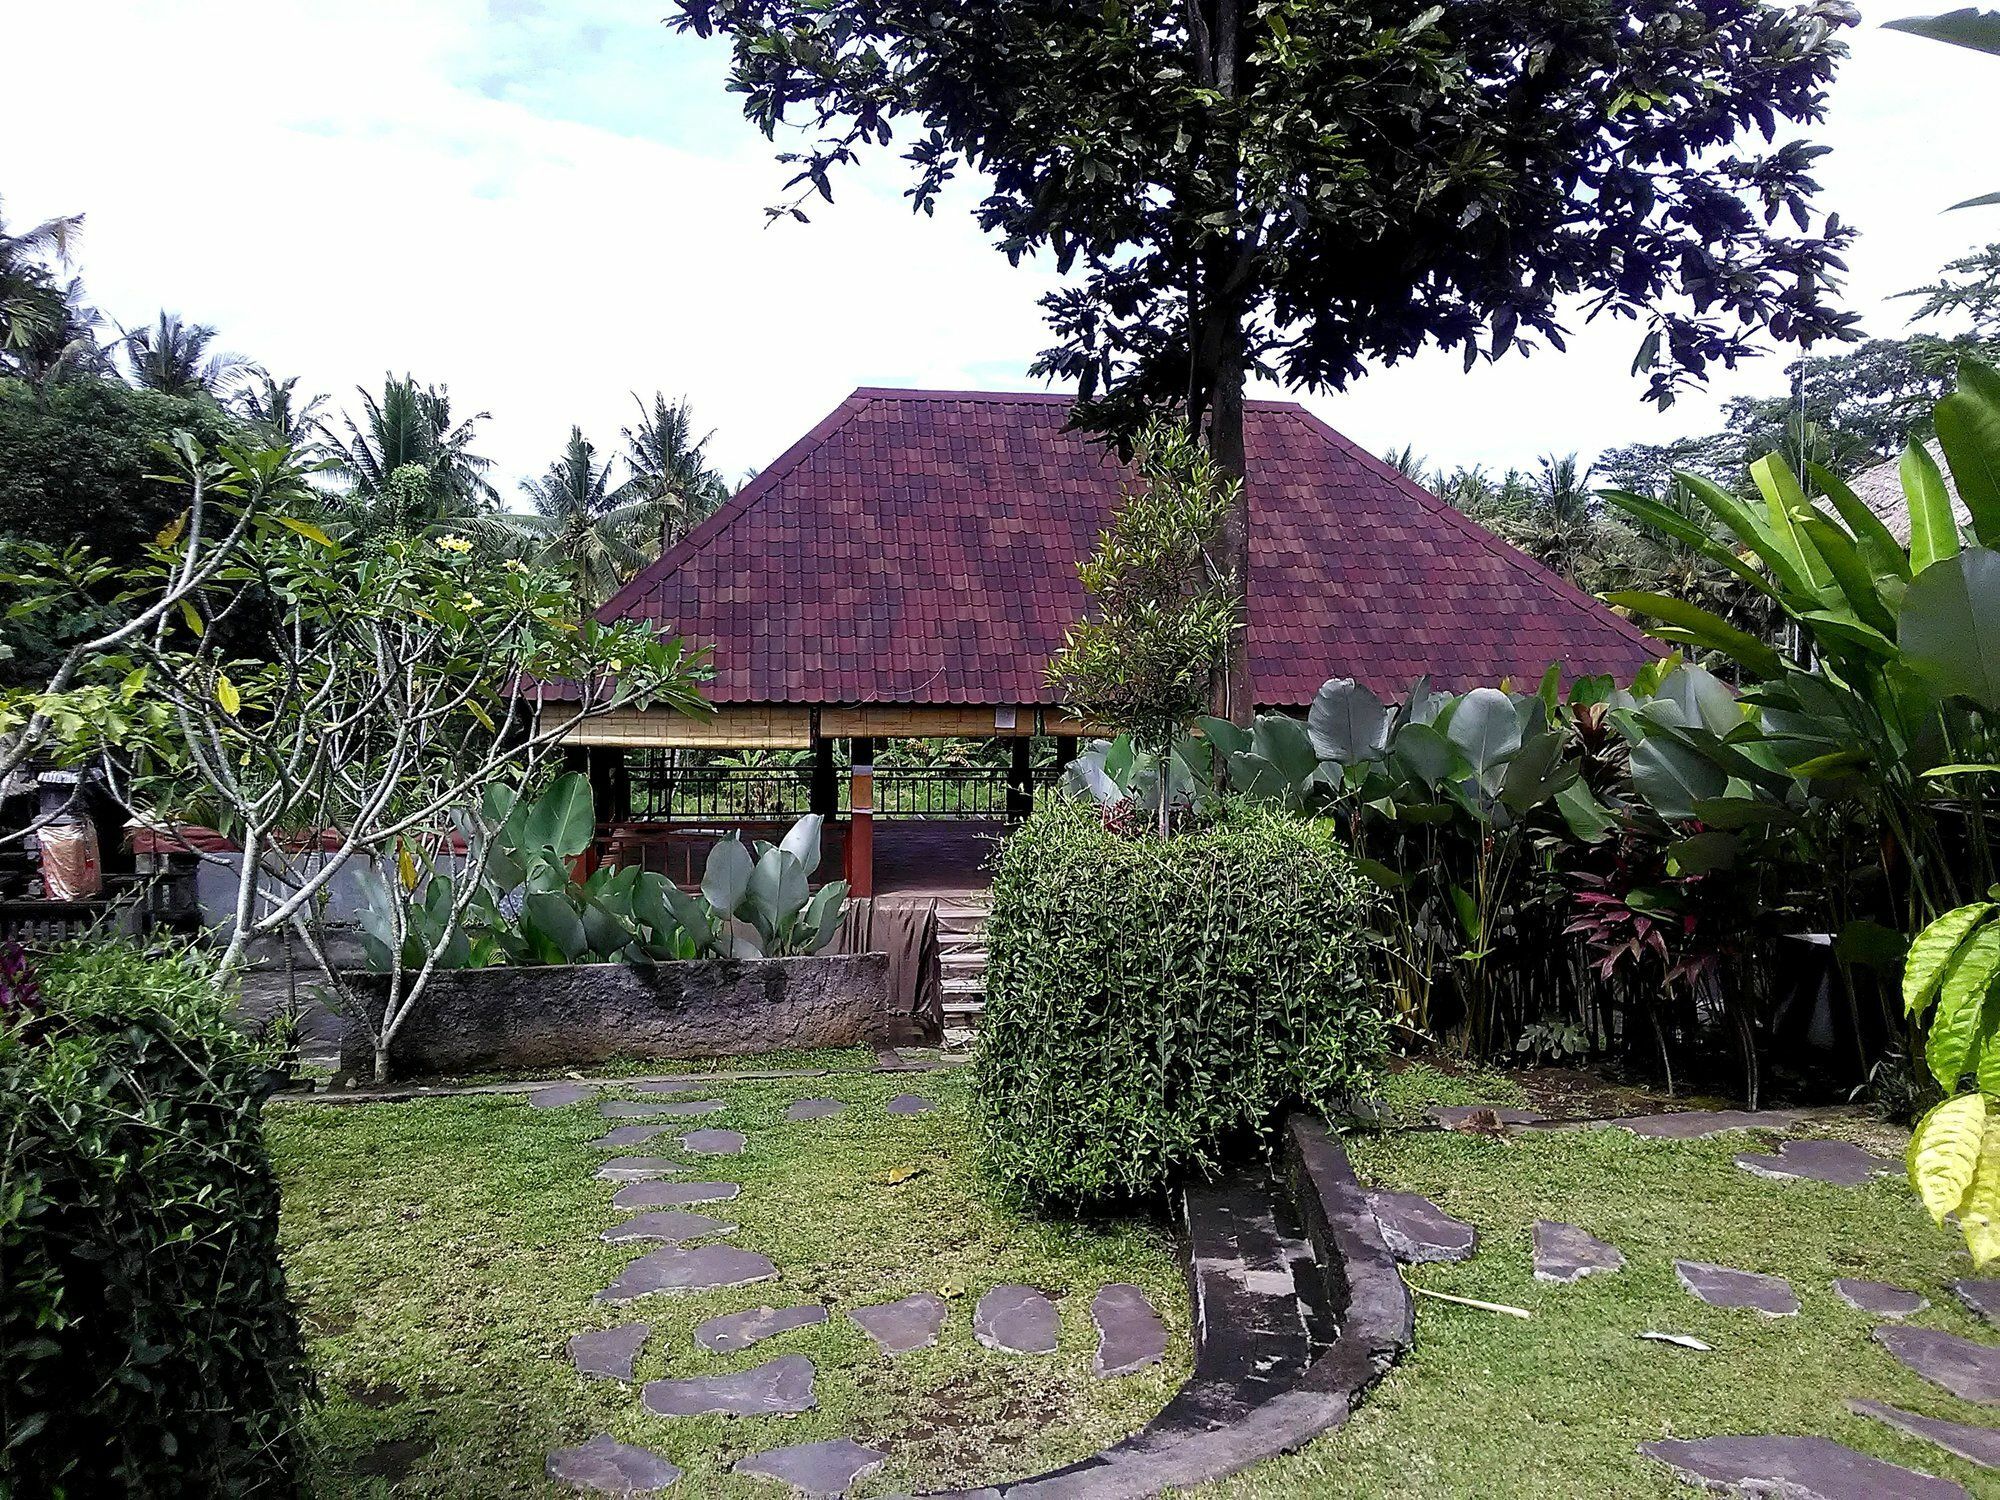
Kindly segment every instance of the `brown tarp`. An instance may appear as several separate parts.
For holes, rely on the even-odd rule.
[[[943,1039],[941,955],[935,898],[882,897],[850,900],[844,909],[840,931],[827,951],[839,953],[883,952],[889,955],[887,1041],[888,1045],[935,1045]]]

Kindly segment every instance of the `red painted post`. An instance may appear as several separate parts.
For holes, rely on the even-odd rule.
[[[850,740],[850,825],[845,862],[850,896],[857,898],[869,898],[873,896],[874,880],[872,845],[872,739],[856,737]]]

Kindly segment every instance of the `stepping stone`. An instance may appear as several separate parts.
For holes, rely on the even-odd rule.
[[[1092,1299],[1091,1314],[1099,1338],[1093,1361],[1093,1372],[1100,1377],[1124,1376],[1160,1362],[1164,1356],[1167,1333],[1155,1309],[1139,1286],[1114,1282],[1099,1289]]]
[[[713,1290],[751,1284],[776,1278],[777,1270],[767,1257],[730,1246],[707,1246],[691,1249],[672,1247],[652,1251],[630,1262],[611,1285],[595,1295],[597,1301],[621,1304],[650,1294]]]
[[[546,1472],[551,1479],[577,1490],[624,1496],[651,1495],[672,1486],[682,1477],[682,1469],[649,1450],[618,1442],[606,1434],[598,1434],[579,1447],[551,1451],[546,1460]]]
[[[912,1115],[924,1113],[936,1108],[935,1101],[925,1097],[911,1094],[901,1094],[891,1099],[885,1107],[888,1113],[896,1115]]]
[[[829,1315],[825,1307],[816,1303],[779,1309],[764,1306],[708,1319],[695,1328],[694,1337],[701,1346],[715,1353],[733,1353],[778,1334],[826,1322]]]
[[[1475,1227],[1450,1216],[1422,1195],[1373,1189],[1367,1195],[1369,1208],[1376,1218],[1388,1247],[1398,1261],[1408,1264],[1461,1262],[1471,1257],[1477,1248],[1478,1236]]]
[[[1846,1403],[1850,1411],[1869,1417],[1933,1444],[1956,1456],[1987,1468],[2000,1469],[2000,1430],[1975,1426],[1919,1415],[1876,1401],[1854,1399]]]
[[[560,1084],[536,1090],[527,1095],[530,1107],[537,1109],[551,1109],[567,1107],[591,1098],[597,1091],[596,1087],[582,1084]]]
[[[702,1129],[681,1134],[678,1139],[682,1149],[691,1154],[704,1155],[741,1155],[748,1139],[742,1132],[726,1129]]]
[[[649,1381],[642,1389],[642,1403],[647,1410],[660,1416],[693,1416],[711,1414],[739,1416],[803,1413],[815,1408],[813,1364],[806,1357],[790,1354],[741,1372],[722,1375]]]
[[[1624,1267],[1626,1260],[1621,1251],[1572,1224],[1538,1219],[1533,1226],[1533,1274],[1536,1280],[1564,1284],[1573,1283],[1591,1274],[1616,1271]]]
[[[680,1101],[614,1101],[603,1104],[600,1108],[601,1115],[609,1119],[684,1118],[703,1116],[719,1112],[727,1107],[724,1101],[717,1099]]]
[[[663,1125],[627,1125],[615,1127],[588,1144],[600,1149],[621,1150],[643,1145],[651,1141],[669,1128]]]
[[[1883,1173],[1901,1170],[1902,1164],[1866,1151],[1850,1142],[1830,1140],[1794,1140],[1781,1143],[1774,1154],[1746,1153],[1733,1158],[1739,1168],[1765,1178],[1777,1180],[1808,1180],[1846,1187],[1861,1187]]]
[[[1736,1130],[1759,1129],[1788,1129],[1796,1127],[1802,1117],[1795,1111],[1754,1111],[1726,1110],[1722,1111],[1690,1111],[1634,1116],[1611,1120],[1607,1124],[1624,1128],[1639,1136],[1663,1139],[1696,1139]]]
[[[1888,1283],[1838,1277],[1832,1284],[1836,1294],[1851,1307],[1874,1316],[1901,1319],[1929,1307],[1929,1300],[1916,1293]]]
[[[1966,1307],[1990,1324],[2000,1326],[2000,1280],[1988,1279],[1960,1279],[1952,1284],[1951,1290]]]
[[[665,1158],[646,1156],[619,1156],[606,1161],[595,1174],[598,1179],[625,1182],[637,1182],[677,1175],[684,1170],[680,1164]]]
[[[713,1087],[717,1081],[713,1076],[675,1076],[666,1078],[626,1082],[619,1086],[633,1092],[651,1094],[691,1093]]]
[[[797,1100],[787,1108],[784,1118],[791,1122],[811,1121],[838,1115],[847,1107],[843,1101],[823,1098]]]
[[[1529,1125],[1543,1122],[1547,1116],[1532,1110],[1483,1106],[1462,1106],[1440,1105],[1429,1107],[1425,1116],[1433,1123],[1446,1128],[1458,1128],[1476,1120],[1482,1122],[1490,1115],[1500,1124],[1508,1126]]]
[[[2000,1404],[2000,1349],[1929,1328],[1907,1327],[1876,1327],[1870,1335],[1907,1368],[1964,1400],[1984,1404]]]
[[[888,1454],[844,1438],[779,1447],[741,1460],[733,1468],[740,1473],[779,1480],[802,1494],[814,1496],[842,1496],[857,1480],[880,1469]]]
[[[1641,1452],[1669,1466],[1683,1480],[1698,1487],[1748,1497],[1784,1497],[1788,1500],[1964,1500],[1966,1493],[1959,1485],[1874,1459],[1822,1437],[1772,1436],[1730,1436],[1693,1440],[1663,1440],[1640,1443]]]
[[[605,1330],[580,1334],[568,1339],[566,1348],[579,1375],[628,1382],[632,1380],[635,1358],[652,1331],[647,1323],[634,1322]]]
[[[920,1293],[897,1301],[849,1309],[849,1315],[885,1353],[893,1355],[928,1347],[935,1343],[947,1312],[946,1303],[931,1293]]]
[[[1010,1354],[1054,1354],[1058,1347],[1059,1319],[1054,1303],[1041,1291],[1029,1286],[1009,1284],[994,1288],[981,1298],[975,1310],[973,1325],[976,1340],[987,1348]]]
[[[679,1244],[689,1240],[733,1233],[737,1227],[706,1215],[670,1209],[638,1213],[623,1223],[603,1231],[600,1237],[604,1242],[615,1243],[637,1240],[658,1240]]]
[[[612,1198],[612,1207],[623,1210],[670,1208],[730,1200],[740,1195],[740,1186],[734,1182],[711,1181],[686,1182],[638,1181],[620,1189]]]
[[[1674,1267],[1677,1277],[1691,1295],[1712,1306],[1755,1311],[1767,1317],[1796,1316],[1800,1303],[1784,1278],[1707,1263],[1675,1260]]]

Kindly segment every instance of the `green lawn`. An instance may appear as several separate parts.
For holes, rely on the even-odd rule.
[[[601,1245],[597,1233],[622,1217],[607,1206],[615,1186],[593,1179],[604,1153],[585,1144],[607,1127],[593,1104],[538,1112],[513,1095],[369,1105],[285,1105],[269,1111],[271,1144],[285,1185],[284,1245],[327,1399],[314,1421],[316,1495],[387,1494],[386,1475],[408,1468],[397,1495],[472,1496],[554,1492],[541,1476],[545,1452],[602,1431],[655,1448],[687,1469],[687,1494],[772,1496],[774,1485],[729,1477],[727,1464],[762,1448],[847,1434],[896,1455],[868,1487],[875,1494],[1017,1475],[1082,1456],[1145,1423],[1187,1373],[1187,1307],[1178,1263],[1166,1232],[1146,1223],[1087,1227],[1022,1218],[992,1205],[975,1174],[962,1078],[936,1073],[721,1084],[729,1111],[694,1123],[745,1129],[752,1142],[742,1158],[707,1158],[693,1175],[740,1181],[742,1197],[707,1210],[742,1227],[726,1241],[770,1255],[782,1279],[732,1291],[601,1307],[590,1300],[641,1247]],[[569,1334],[638,1318],[654,1324],[639,1377],[725,1372],[795,1351],[815,1360],[819,1410],[796,1418],[661,1420],[640,1409],[637,1389],[577,1378],[562,1349]],[[712,1355],[692,1343],[692,1326],[718,1312],[823,1299],[837,1309],[930,1290],[954,1299],[940,1346],[890,1360],[842,1317],[731,1356]],[[1114,1279],[1139,1282],[1161,1308],[1173,1332],[1168,1366],[1114,1382],[1091,1377],[1090,1294]],[[1015,1280],[1061,1294],[1062,1347],[1053,1359],[1010,1358],[980,1349],[970,1334],[971,1305],[988,1286]],[[806,1094],[850,1100],[848,1113],[819,1123],[784,1123],[784,1105]],[[938,1112],[888,1117],[880,1105],[903,1090],[938,1098]]]

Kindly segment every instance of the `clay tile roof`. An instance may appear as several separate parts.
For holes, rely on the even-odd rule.
[[[713,702],[1053,704],[1043,667],[1085,605],[1074,564],[1091,552],[1127,477],[1116,457],[1084,433],[1066,431],[1067,397],[862,388],[608,603],[599,617],[646,617],[714,649]],[[1351,676],[1396,697],[1421,673],[1449,689],[1535,679],[1554,661],[1570,674],[1632,674],[1655,649],[1640,631],[1290,402],[1249,402],[1246,423],[1252,532],[1250,607],[1251,664],[1256,697],[1262,707],[1304,706],[1328,677]]]

